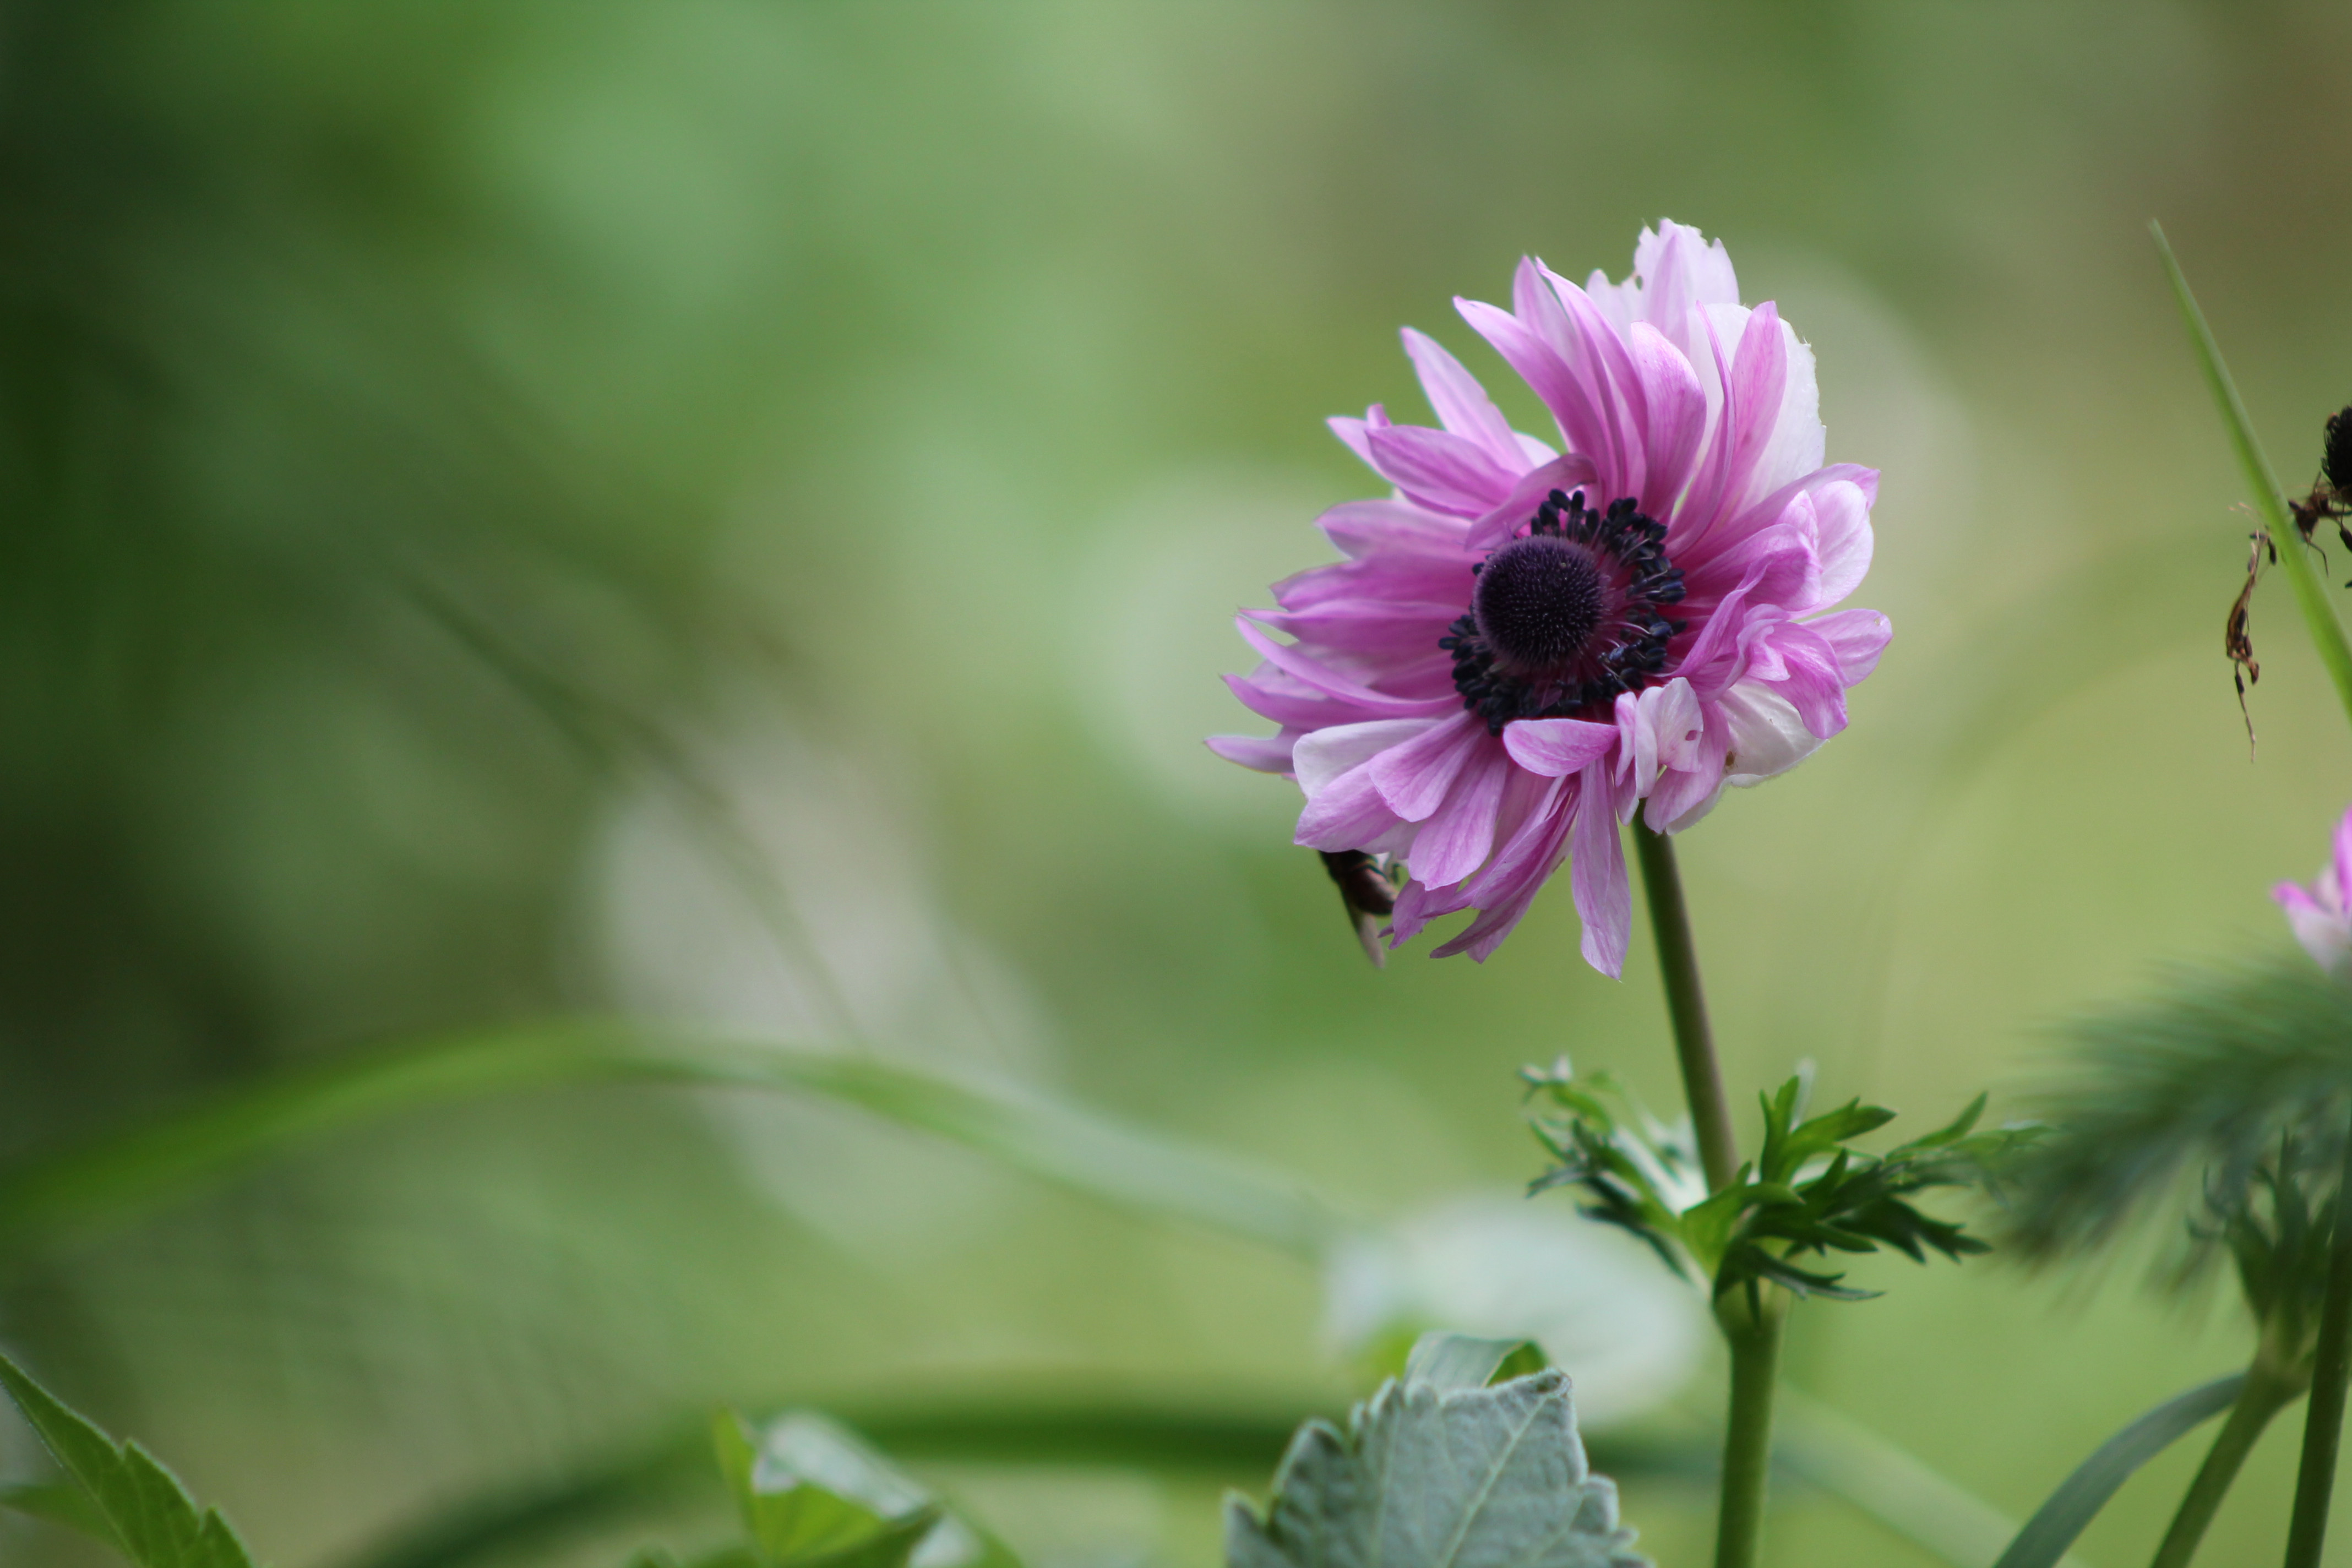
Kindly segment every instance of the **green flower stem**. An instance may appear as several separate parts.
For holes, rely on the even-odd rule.
[[[1710,1192],[1722,1190],[1734,1179],[1738,1163],[1729,1108],[1711,1035],[1693,936],[1671,839],[1649,828],[1637,815],[1633,828],[1686,1099],[1696,1135],[1702,1168]]]
[[[2344,1172],[2339,1178],[2328,1277],[2320,1313],[2295,1497],[2285,1558],[2286,1568],[2318,1568],[2326,1529],[2346,1403],[2347,1372],[2352,1372],[2352,1225],[2347,1222],[2347,1196],[2352,1196],[2352,1131],[2347,1134]]]
[[[2326,588],[2299,543],[2282,489],[2253,432],[2251,420],[2210,330],[2159,225],[2149,226],[2209,386],[2227,428],[2252,500],[2287,576],[2311,637],[2348,717],[2352,719],[2352,646],[2326,595]]]
[[[1708,1022],[1695,944],[1671,839],[1649,828],[1637,815],[1632,826],[1684,1084],[1708,1190],[1728,1187],[1738,1173],[1738,1160],[1729,1108]],[[1730,1350],[1731,1384],[1721,1479],[1716,1568],[1755,1568],[1760,1545],[1769,1463],[1772,1412],[1781,1328],[1788,1304],[1785,1292],[1767,1284],[1753,1299],[1738,1290],[1720,1302],[1717,1317]]]
[[[2257,1357],[2226,1421],[2185,1494],[2150,1568],[2188,1568],[2210,1522],[2248,1456],[2273,1416],[2302,1393],[2302,1379],[2271,1366],[2266,1345]]]
[[[1746,1291],[1735,1291],[1719,1304],[1717,1316],[1730,1349],[1731,1388],[1722,1468],[1716,1568],[1755,1568],[1759,1557],[1770,1458],[1773,1405],[1779,1352],[1789,1297],[1777,1287],[1766,1285],[1758,1292],[1758,1309],[1752,1310]]]

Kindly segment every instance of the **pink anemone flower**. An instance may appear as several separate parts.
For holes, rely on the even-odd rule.
[[[1536,394],[1557,423],[1560,448],[1513,430],[1474,376],[1433,340],[1408,329],[1402,338],[1441,427],[1395,425],[1380,405],[1330,426],[1393,490],[1389,499],[1344,502],[1318,521],[1345,558],[1276,584],[1276,610],[1244,613],[1239,629],[1265,662],[1228,682],[1245,706],[1281,727],[1273,737],[1213,737],[1212,749],[1244,766],[1294,776],[1306,795],[1297,843],[1395,856],[1412,872],[1393,910],[1392,946],[1440,916],[1475,909],[1475,919],[1435,952],[1487,957],[1517,924],[1549,876],[1569,860],[1587,961],[1614,977],[1626,953],[1632,901],[1618,826],[1644,806],[1652,828],[1676,833],[1706,815],[1727,784],[1749,785],[1790,768],[1847,723],[1846,689],[1870,674],[1891,631],[1874,610],[1832,611],[1861,583],[1871,559],[1874,469],[1824,463],[1812,355],[1769,304],[1744,308],[1725,247],[1670,221],[1640,237],[1631,279],[1616,285],[1596,271],[1581,289],[1529,258],[1517,270],[1512,310],[1461,300],[1456,308]]]
[[[2348,810],[2334,834],[2331,859],[2309,887],[2284,881],[2273,889],[2273,899],[2282,906],[2295,938],[2321,968],[2334,973],[2352,966],[2352,911],[2347,911],[2347,893],[2352,893],[2352,810]]]

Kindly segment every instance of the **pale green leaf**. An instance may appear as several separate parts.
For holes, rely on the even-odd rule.
[[[756,1431],[730,1412],[719,1415],[713,1431],[719,1463],[761,1560],[778,1568],[904,1568],[914,1552],[929,1543],[935,1568],[1018,1568],[1002,1544],[947,1513],[940,1501],[846,1428],[814,1412],[794,1410]]]
[[[1422,1335],[1412,1348],[1403,1375],[1407,1381],[1423,1383],[1441,1388],[1481,1388],[1496,1382],[1541,1372],[1547,1363],[1539,1348],[1528,1339],[1487,1339],[1451,1332],[1433,1332]]]
[[[1630,1551],[1633,1532],[1618,1526],[1615,1484],[1590,1471],[1574,1421],[1568,1378],[1554,1369],[1491,1387],[1444,1387],[1415,1380],[1391,1381],[1350,1414],[1347,1431],[1318,1419],[1300,1428],[1276,1477],[1274,1499],[1263,1517],[1238,1497],[1228,1503],[1226,1552],[1229,1568],[1632,1568],[1645,1561]]]

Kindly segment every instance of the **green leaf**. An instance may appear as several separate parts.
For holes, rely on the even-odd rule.
[[[687,1029],[589,1020],[552,1022],[356,1052],[322,1066],[293,1069],[127,1131],[0,1171],[0,1263],[39,1245],[172,1201],[204,1184],[341,1131],[411,1110],[528,1089],[597,1081],[732,1088],[815,1096],[856,1106],[896,1123],[960,1142],[1014,1167],[1106,1201],[1194,1223],[1318,1259],[1347,1227],[1340,1215],[1292,1182],[1242,1163],[1166,1140],[1009,1083],[952,1079],[840,1051],[732,1038]]]
[[[2110,1498],[2132,1474],[2174,1441],[2233,1404],[2246,1379],[2243,1373],[2224,1377],[2191,1389],[2142,1415],[2113,1436],[2067,1478],[2029,1521],[1993,1568],[2052,1568]]]
[[[2352,717],[2352,649],[2324,586],[2299,544],[2282,491],[2210,329],[2159,225],[2151,222],[2150,229],[2200,366],[2236,455],[2243,477],[2289,580],[2306,627],[2348,717]]]
[[[1320,1419],[1301,1427],[1276,1476],[1274,1499],[1262,1517],[1239,1497],[1228,1501],[1226,1547],[1228,1568],[1636,1568],[1645,1561],[1630,1551],[1633,1532],[1618,1526],[1615,1485],[1588,1469],[1564,1373],[1550,1369],[1492,1387],[1444,1387],[1419,1380],[1392,1380],[1350,1414],[1346,1432]]]
[[[929,1542],[938,1568],[1019,1568],[1004,1543],[946,1510],[940,1501],[844,1426],[815,1412],[793,1410],[756,1432],[731,1413],[721,1413],[713,1428],[719,1463],[761,1561],[777,1568],[903,1568],[916,1549]]]
[[[252,1568],[250,1557],[232,1529],[213,1509],[199,1510],[174,1477],[134,1443],[119,1444],[51,1395],[5,1356],[0,1356],[0,1382],[39,1437],[101,1517],[115,1543],[142,1568]]]
[[[121,1546],[110,1522],[79,1484],[25,1482],[0,1486],[0,1507],[79,1531],[113,1546]]]
[[[1486,1339],[1451,1332],[1433,1332],[1422,1335],[1412,1348],[1403,1375],[1406,1380],[1423,1383],[1441,1388],[1480,1388],[1509,1379],[1541,1372],[1548,1364],[1538,1345],[1528,1339]]]

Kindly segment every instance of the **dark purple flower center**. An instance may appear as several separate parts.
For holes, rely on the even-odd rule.
[[[1668,641],[1686,626],[1658,612],[1685,596],[1682,574],[1663,553],[1665,527],[1640,512],[1636,500],[1623,497],[1599,512],[1584,505],[1584,493],[1553,490],[1538,509],[1524,532],[1495,550],[1478,567],[1469,612],[1456,620],[1438,645],[1454,658],[1454,681],[1467,709],[1482,715],[1493,734],[1515,719],[1543,717],[1606,719],[1616,696],[1652,684],[1665,669]]]
[[[1475,628],[1500,665],[1530,673],[1561,669],[1583,653],[1601,626],[1609,597],[1600,565],[1590,548],[1555,535],[1533,534],[1513,541],[1491,554],[1479,571],[1470,610]]]

